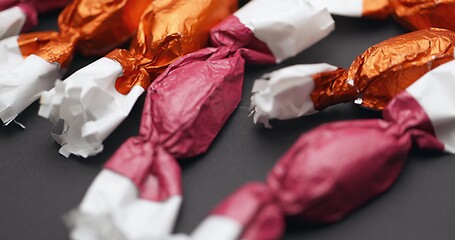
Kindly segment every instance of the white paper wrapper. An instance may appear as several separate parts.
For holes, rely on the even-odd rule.
[[[445,151],[450,153],[455,154],[455,93],[455,61],[453,60],[432,70],[423,76],[416,82],[405,90],[412,95],[426,112],[433,126],[437,139],[445,145]]]
[[[26,21],[26,16],[23,12],[19,7],[13,7],[5,10],[1,11],[0,12],[0,39],[2,39],[13,36],[17,35],[21,32],[22,28]]]
[[[234,15],[246,26],[253,31],[256,37],[267,45],[274,55],[278,63],[297,54],[325,37],[334,30],[334,22],[329,12],[322,6],[315,4],[311,1],[307,0],[256,0],[250,2],[237,11]]]
[[[213,239],[222,240],[235,240],[239,238],[243,230],[242,225],[238,222],[228,217],[212,215],[204,220],[195,230],[191,235],[191,239],[198,240],[209,240]]]
[[[19,47],[18,46],[18,41],[17,43],[18,36],[14,36],[1,40],[0,41],[0,73],[1,75],[5,75],[10,72],[13,68],[21,64],[24,60],[24,58]]]
[[[59,135],[54,135],[54,139],[62,145],[59,152],[63,155],[67,157],[72,154],[84,157],[92,156],[102,151],[103,147],[102,143],[128,115],[138,98],[145,90],[139,86],[134,86],[130,93],[126,95],[119,93],[115,88],[115,80],[124,73],[120,64],[113,60],[106,58],[102,58],[74,73],[64,81],[57,80],[54,89],[43,93],[41,97],[39,115],[49,119],[56,124],[60,119],[64,120],[64,127],[63,132]]]
[[[53,85],[54,81],[60,77],[59,68],[58,64],[50,63],[40,57],[35,55],[31,55],[18,65],[14,67],[8,72],[0,78],[0,117],[4,124],[8,124],[16,118],[16,116],[36,100],[41,92],[50,89]]]
[[[362,17],[363,13],[364,0],[311,0],[314,4],[319,6],[322,7],[327,7],[329,12],[336,15],[352,17]]]
[[[284,68],[265,75],[260,79],[256,80],[253,87],[251,101],[251,106],[253,109],[254,115],[253,119],[255,123],[259,122],[270,128],[269,119],[276,119],[283,120],[295,118],[315,112],[313,103],[311,99],[311,94],[315,86],[312,76],[318,73],[329,71],[333,71],[338,68],[325,63],[321,64],[315,64],[297,65]]]
[[[210,240],[238,240],[242,234],[243,228],[241,224],[233,219],[228,217],[224,216],[211,215],[202,222],[193,232],[190,236],[182,234],[178,234],[176,235],[163,238],[163,240]]]
[[[176,234],[176,235],[165,237],[167,238],[160,239],[163,240],[192,240],[192,238],[186,235],[182,234]]]
[[[129,240],[164,239],[169,236],[175,223],[182,200],[182,196],[173,196],[165,201],[161,202],[154,202],[141,199],[138,198],[138,189],[129,179],[109,170],[102,170],[90,187],[78,209],[75,210],[65,217],[66,223],[71,228],[70,238],[74,240]]]

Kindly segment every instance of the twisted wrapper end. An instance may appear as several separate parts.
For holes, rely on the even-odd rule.
[[[265,128],[272,128],[271,124],[269,122],[270,117],[269,117],[267,113],[263,108],[259,107],[261,100],[260,102],[260,97],[264,95],[268,88],[268,84],[269,76],[270,75],[266,74],[259,79],[255,80],[253,87],[252,92],[253,93],[250,99],[251,100],[250,109],[252,110],[249,116],[253,115],[253,120],[256,125],[258,122],[263,124]],[[267,105],[269,104],[264,104]]]
[[[334,71],[338,68],[327,64],[308,64],[306,65],[297,65],[285,68],[266,74],[260,79],[256,80],[252,90],[253,94],[251,98],[251,107],[254,113],[253,119],[254,123],[261,122],[266,128],[272,128],[268,120],[273,119],[285,120],[298,117],[316,112],[311,96],[315,88],[314,76],[320,73]]]
[[[99,240],[103,239],[122,240],[126,240],[125,236],[124,236],[116,229],[115,225],[112,220],[110,215],[106,214],[106,215],[93,216],[89,214],[86,214],[77,209],[74,209],[64,216],[64,222],[69,228],[73,230],[71,235],[71,239],[78,240]]]
[[[128,115],[138,98],[145,91],[142,87],[136,86],[126,95],[119,93],[115,88],[115,82],[117,78],[123,74],[122,66],[117,62],[107,58],[102,58],[97,61],[78,71],[69,77],[65,81],[57,80],[55,88],[42,94],[39,115],[48,119],[55,124],[61,119],[64,121],[64,127],[61,134],[53,134],[54,139],[62,146],[59,152],[63,155],[67,157],[72,154],[86,158],[95,155],[103,150],[102,143],[112,132]]]
[[[177,195],[173,196],[163,201],[151,201],[139,198],[138,189],[131,180],[117,173],[110,170],[103,170],[97,177],[89,189],[80,206],[64,216],[65,222],[71,231],[70,239],[77,240],[130,240],[153,239],[161,239],[171,233],[179,209],[182,201],[182,197]]]
[[[60,78],[59,66],[58,64],[50,63],[40,57],[35,55],[31,55],[15,67],[0,79],[0,118],[3,122],[6,125],[13,121],[17,116],[37,99],[38,99],[41,92],[50,88],[55,79]]]

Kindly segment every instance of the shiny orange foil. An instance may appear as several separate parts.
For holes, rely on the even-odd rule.
[[[396,19],[404,26],[410,29],[423,29],[433,27],[443,28],[453,30],[455,31],[455,0],[390,0],[390,5],[394,10]]]
[[[384,19],[391,15],[393,9],[391,8],[389,4],[389,0],[363,0],[363,16],[375,19]]]
[[[59,16],[58,22],[60,33],[58,36],[53,36],[47,43],[36,49],[35,54],[50,62],[57,63],[62,67],[66,68],[71,60],[76,50],[85,55],[104,55],[120,44],[128,40],[135,31],[128,23],[124,22],[124,10],[127,0],[73,0],[62,12]],[[30,48],[26,49],[21,49],[24,56],[31,53]],[[141,11],[137,11],[139,16],[134,15],[136,19],[139,19]],[[139,10],[142,5],[142,3],[137,5]],[[130,9],[134,9],[134,4],[131,4]],[[139,1],[130,0],[134,3]],[[132,22],[139,21],[132,19]]]
[[[455,31],[455,0],[363,0],[363,16],[364,16],[376,19],[382,19],[386,18],[390,15],[393,14],[397,21],[407,28],[413,30],[433,27],[449,29]]]
[[[32,54],[36,52],[42,47],[48,43],[53,39],[54,39],[59,35],[58,32],[52,31],[48,31],[46,32],[42,32],[28,33],[20,34],[17,40],[18,46],[21,51],[22,56],[25,58]]]
[[[314,109],[319,111],[337,103],[354,101],[357,94],[357,89],[346,81],[347,79],[347,70],[340,68],[334,71],[324,72],[312,76],[315,83],[315,87],[311,95],[312,102],[314,103]]]
[[[373,109],[381,109],[395,96],[417,80],[426,73],[432,69],[444,63],[454,59],[455,32],[447,30],[433,28],[418,31],[402,35],[389,39],[371,47],[361,55],[353,62],[346,75],[339,73],[339,77],[331,77],[329,72],[326,77],[314,78],[316,87],[311,96],[315,106],[319,107],[316,111],[337,103],[353,101],[360,96],[362,100],[362,106]]]
[[[442,29],[426,29],[394,37],[370,48],[363,54],[356,59],[348,70],[348,79],[353,79],[354,83],[358,90],[362,95],[362,105],[368,108],[381,109],[395,96],[432,69],[442,64],[454,59],[455,32]]]
[[[116,82],[116,89],[121,93],[126,94],[130,91],[133,86],[138,85],[145,89],[149,86],[152,78],[145,68],[141,67],[147,59],[143,58],[136,58],[130,51],[123,49],[117,49],[106,55],[106,57],[115,60],[121,64],[123,69],[123,76],[119,77]]]
[[[208,41],[210,29],[219,22],[233,13],[237,8],[237,0],[155,0],[145,11],[139,24],[138,32],[131,44],[130,51],[115,50],[107,56],[124,64],[124,75],[116,80],[116,88],[120,93],[127,94],[133,86],[138,85],[145,87],[155,78],[171,63],[178,58],[184,55],[198,50],[206,46]],[[148,74],[148,78],[144,76],[144,72]]]
[[[124,8],[123,20],[128,28],[130,32],[136,32],[137,28],[139,24],[143,13],[154,0],[128,0]]]

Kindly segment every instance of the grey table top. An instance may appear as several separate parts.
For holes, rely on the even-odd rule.
[[[265,73],[284,66],[300,63],[314,63],[325,62],[347,68],[354,58],[370,46],[388,38],[407,31],[392,20],[382,22],[336,17],[337,29],[330,36],[299,55],[277,66],[247,67],[242,102],[212,145],[208,153],[196,158],[181,161],[183,177],[184,201],[175,231],[190,233],[217,203],[243,184],[249,181],[263,180],[276,161],[301,134],[323,123],[340,120],[380,117],[380,113],[366,110],[351,104],[335,106],[317,114],[295,120],[272,123],[275,129],[269,130],[253,124],[249,114],[249,93],[254,79]],[[91,182],[115,150],[127,137],[137,134],[144,97],[143,96],[128,118],[105,142],[105,150],[97,156],[86,159],[71,157],[67,159],[58,153],[58,147],[48,133],[56,129],[48,121],[37,116],[38,104],[33,104],[17,119],[28,127],[24,130],[14,125],[0,129],[0,239],[33,240],[68,239],[68,232],[61,220],[63,214],[78,205]],[[402,174],[391,190],[365,206],[341,222],[325,226],[290,226],[284,239],[324,240],[329,239],[369,240],[398,239],[402,240],[455,239],[455,162],[454,156],[433,154],[413,150]],[[54,29],[57,12],[40,17],[41,23],[35,30]],[[67,75],[95,60],[77,56]]]

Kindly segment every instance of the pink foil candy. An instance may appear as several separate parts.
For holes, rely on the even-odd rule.
[[[104,169],[91,186],[78,210],[69,215],[68,222],[73,229],[71,235],[73,239],[83,239],[84,234],[96,235],[100,239],[111,239],[113,235],[102,235],[101,229],[111,228],[120,233],[128,239],[149,239],[168,235],[173,227],[182,199],[180,172],[176,159],[193,157],[206,151],[240,101],[242,90],[245,62],[256,64],[269,64],[279,62],[295,55],[329,33],[333,28],[333,21],[329,13],[324,9],[314,7],[310,2],[299,0],[289,0],[277,2],[273,0],[255,0],[246,5],[234,14],[212,29],[211,36],[213,47],[200,50],[182,57],[170,65],[149,87],[142,117],[139,136],[128,139],[106,164]],[[125,190],[107,182],[121,182],[130,190]],[[289,10],[287,14],[276,14],[285,9]],[[160,227],[149,228],[157,223]],[[103,206],[101,212],[97,206]],[[147,219],[146,223],[140,219]]]
[[[269,174],[266,183],[254,183],[245,185],[219,205],[213,212],[194,232],[191,239],[219,239],[218,236],[230,236],[224,240],[242,239],[249,240],[280,239],[283,233],[285,216],[313,223],[331,223],[341,219],[373,198],[384,192],[392,185],[403,168],[413,143],[420,148],[441,152],[455,153],[455,109],[451,103],[455,102],[455,61],[451,61],[429,72],[391,101],[383,111],[384,120],[365,120],[345,121],[326,124],[302,135],[298,140],[281,158]]]
[[[2,0],[0,3],[0,39],[16,35],[22,32],[27,31],[38,24],[38,14],[45,13],[53,10],[60,9],[66,6],[71,0]]]

